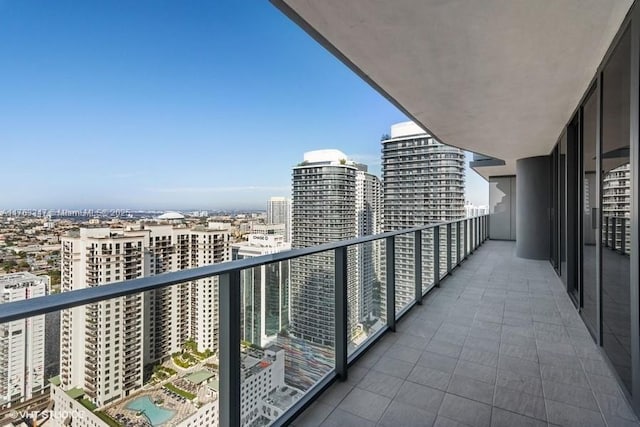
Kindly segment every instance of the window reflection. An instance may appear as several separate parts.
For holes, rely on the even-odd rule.
[[[630,220],[631,171],[629,154],[630,128],[630,96],[630,35],[628,29],[621,39],[612,56],[603,71],[602,158],[601,184],[602,192],[602,225],[601,230],[602,252],[602,285],[603,345],[606,353],[629,391],[631,391],[630,280]]]

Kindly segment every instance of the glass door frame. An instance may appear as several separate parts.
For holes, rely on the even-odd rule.
[[[580,150],[581,108],[579,108],[572,117],[566,128],[566,168],[564,172],[565,180],[565,197],[564,204],[566,223],[566,250],[567,254],[566,267],[566,272],[560,272],[566,275],[567,291],[576,308],[580,309],[582,300],[580,276],[580,258],[581,236],[579,232],[581,225],[580,205],[581,201],[579,179],[580,171],[579,162]]]
[[[640,293],[639,289],[640,283],[640,232],[639,228],[640,200],[639,190],[640,184],[640,6],[635,2],[631,10],[622,25],[619,34],[629,26],[631,30],[631,50],[630,108],[630,141],[631,189],[630,201],[631,205],[630,223],[631,227],[630,258],[630,272],[631,328],[632,382],[632,395],[631,400],[636,414],[640,414]],[[619,36],[618,34],[613,42],[618,43]]]

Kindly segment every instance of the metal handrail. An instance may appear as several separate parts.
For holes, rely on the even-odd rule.
[[[479,216],[432,224],[425,226],[364,236],[305,248],[294,249],[277,253],[183,270],[164,273],[153,276],[127,280],[35,298],[3,304],[0,313],[0,324],[35,316],[119,297],[163,288],[169,286],[219,275],[272,263],[285,261],[336,249],[430,229],[439,226],[455,223],[467,219],[478,218]]]

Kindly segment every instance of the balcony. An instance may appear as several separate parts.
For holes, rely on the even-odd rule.
[[[387,334],[366,354],[350,366],[347,382],[336,382],[295,421],[293,425],[433,425],[589,425],[638,425],[635,416],[627,404],[612,371],[607,365],[568,296],[565,288],[548,262],[516,258],[514,242],[488,241],[424,299],[423,305],[415,307],[398,323],[394,334]]]
[[[309,329],[296,335],[288,324],[279,345],[292,363],[284,366],[286,384],[298,393],[296,400],[290,398],[272,422],[299,425],[543,425],[638,425],[613,374],[590,335],[549,262],[516,258],[514,242],[488,241],[488,217],[484,216],[361,238],[107,285],[4,305],[0,323],[49,311],[126,296],[209,277],[219,277],[219,371],[220,425],[240,426],[240,408],[250,403],[241,391],[243,377],[246,383],[279,360],[279,356],[241,344],[242,272],[267,264],[302,261],[319,255],[325,263],[320,277],[306,271],[297,271],[295,278],[306,277],[323,285],[313,297],[326,298],[324,305],[302,300],[298,308],[307,315],[299,323]],[[360,294],[352,292],[349,273],[358,253],[373,256],[366,265],[375,267],[376,287]],[[142,358],[139,347],[123,349],[127,378],[123,388],[134,390],[140,387],[137,364],[125,362]],[[321,335],[313,332],[323,325],[327,328]],[[82,369],[91,368],[89,359]]]

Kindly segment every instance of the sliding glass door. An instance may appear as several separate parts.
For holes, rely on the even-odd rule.
[[[602,73],[602,147],[601,156],[602,220],[601,235],[602,273],[601,277],[602,299],[602,346],[627,389],[631,390],[632,377],[631,334],[630,252],[631,248],[631,191],[632,185],[630,155],[630,58],[631,51],[630,31],[626,30],[605,66]]]

